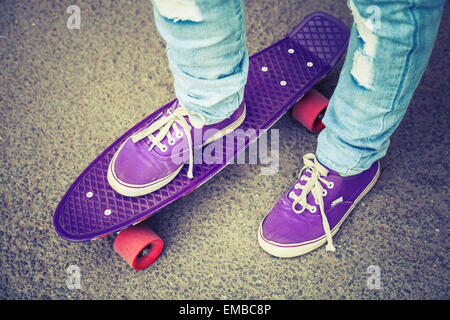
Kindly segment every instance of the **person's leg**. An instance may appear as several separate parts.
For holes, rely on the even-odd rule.
[[[389,144],[389,138],[402,119],[412,96],[426,67],[436,37],[444,1],[415,0],[399,1],[350,0],[349,5],[355,21],[352,31],[346,60],[336,89],[331,99],[323,121],[326,127],[319,136],[316,155],[308,154],[304,156],[304,166],[295,184],[280,197],[260,225],[258,239],[260,246],[270,254],[281,257],[292,257],[307,253],[326,243],[327,251],[334,251],[332,237],[355,206],[377,181],[380,170],[379,159],[385,155]]]
[[[152,0],[156,25],[161,35],[167,44],[167,54],[171,71],[173,75],[176,95],[181,105],[194,112],[202,114],[205,118],[207,124],[217,123],[231,115],[239,106],[243,100],[244,88],[247,79],[249,60],[246,44],[244,6],[243,0]]]
[[[347,56],[336,89],[330,100],[328,109],[323,121],[326,127],[319,135],[316,155],[320,163],[344,175],[354,175],[366,170],[377,160],[385,155],[389,145],[391,135],[398,126],[404,115],[409,103],[425,69],[433,47],[439,25],[444,1],[440,0],[433,1],[423,0],[397,1],[351,0],[348,3],[354,17],[354,21]]]

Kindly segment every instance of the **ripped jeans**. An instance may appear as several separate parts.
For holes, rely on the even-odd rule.
[[[391,135],[398,126],[427,65],[435,40],[445,0],[411,0],[407,1],[349,0],[348,4],[354,18],[347,55],[338,83],[323,120],[326,127],[319,135],[316,154],[319,162],[343,175],[357,174],[367,169],[377,160],[385,155],[389,145]],[[167,53],[171,70],[173,74],[177,98],[186,108],[203,114],[208,123],[218,122],[232,114],[241,103],[248,70],[248,55],[245,41],[244,0],[152,0],[157,28],[167,43]]]

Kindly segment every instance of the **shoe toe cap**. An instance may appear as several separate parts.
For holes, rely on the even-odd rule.
[[[134,144],[131,139],[128,139],[117,152],[112,162],[111,168],[114,178],[122,183],[133,185],[144,185],[160,179],[171,173],[170,164],[166,161],[161,161],[156,153],[148,151],[148,147],[142,140]]]

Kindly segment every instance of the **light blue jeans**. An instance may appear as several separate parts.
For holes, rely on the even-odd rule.
[[[336,88],[323,121],[326,127],[319,135],[316,153],[318,160],[326,166],[344,175],[357,174],[367,169],[377,160],[385,155],[389,145],[391,135],[398,126],[427,65],[435,40],[445,0],[406,0],[402,1],[358,0],[349,0],[348,5],[352,12],[354,20],[346,59]],[[218,122],[232,114],[242,101],[248,71],[249,59],[246,46],[244,8],[243,0],[152,0],[156,25],[161,35],[167,43],[167,52],[177,97],[182,105],[191,110],[203,114],[208,124]]]

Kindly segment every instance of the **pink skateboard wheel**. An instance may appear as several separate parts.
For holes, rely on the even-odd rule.
[[[321,120],[328,105],[329,100],[317,91],[313,89],[306,94],[293,106],[292,111],[292,116],[310,131],[314,133],[321,131],[325,127]]]
[[[144,223],[139,223],[120,232],[116,238],[114,244],[114,249],[120,256],[126,260],[128,264],[136,270],[141,270],[147,267],[157,259],[161,253],[164,246],[162,239],[150,228]]]

